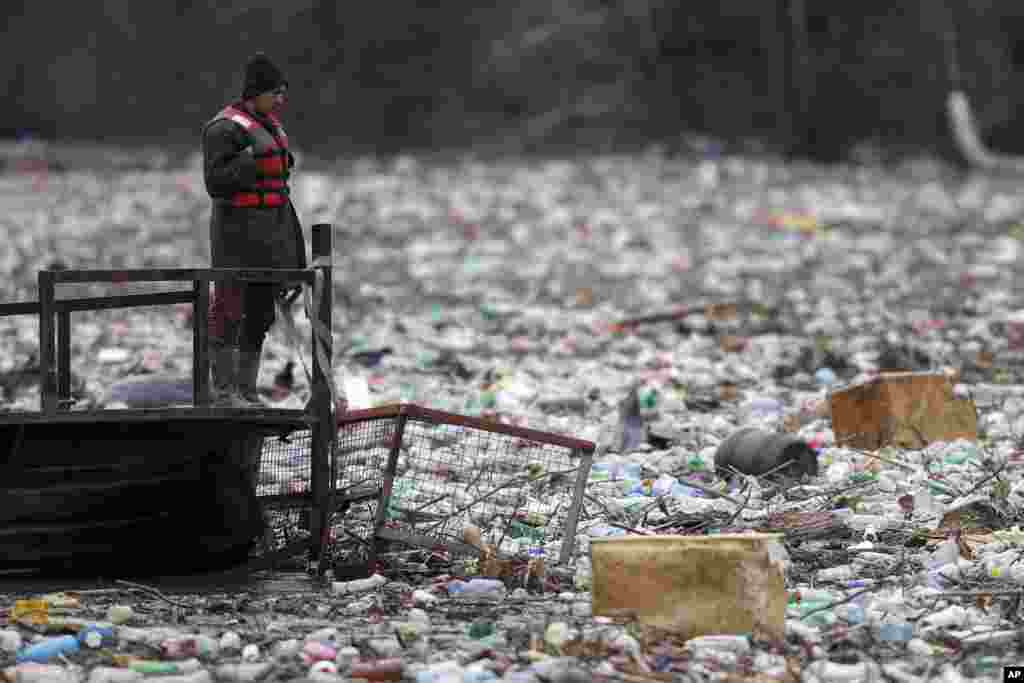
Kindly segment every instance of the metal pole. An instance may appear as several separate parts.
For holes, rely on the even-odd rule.
[[[805,0],[781,0],[780,10],[785,44],[783,74],[783,92],[788,112],[788,152],[799,153],[806,151],[810,138],[808,122],[809,101],[808,66],[808,44]]]
[[[38,272],[38,285],[40,309],[39,328],[39,348],[41,411],[45,414],[55,414],[57,405],[54,348],[54,337],[55,291],[54,272],[47,270],[43,270]]]
[[[376,512],[372,538],[370,539],[371,547],[369,562],[371,572],[376,571],[376,560],[380,550],[381,540],[378,535],[387,520],[386,515],[397,472],[397,465],[404,436],[404,431],[408,418],[403,406],[395,421],[393,438],[384,474],[384,478]]]
[[[578,468],[575,488],[571,505],[567,514],[559,560],[559,564],[566,565],[571,558],[575,543],[575,538],[580,510],[588,481],[593,458],[593,452],[581,453],[578,449],[575,453],[578,458]]]
[[[58,381],[57,391],[59,401],[69,401],[71,393],[70,382],[71,378],[70,361],[70,322],[71,312],[65,309],[57,311],[57,359]],[[59,403],[57,407],[68,407],[66,403]]]
[[[209,281],[201,278],[193,282],[194,295],[192,312],[193,324],[193,405],[202,406],[209,404],[209,366],[208,343],[208,328],[207,319],[209,303]]]
[[[313,544],[310,550],[309,572],[319,576],[325,568],[322,564],[328,540],[331,499],[335,483],[331,481],[330,459],[337,430],[334,420],[328,378],[332,372],[333,343],[331,338],[333,297],[332,271],[333,233],[331,224],[317,224],[312,227],[312,251],[313,267],[319,270],[320,278],[319,300],[314,300],[317,307],[319,326],[312,320],[312,378],[313,382],[311,404],[314,420],[312,427],[311,479],[312,506],[310,530]],[[318,329],[326,330],[326,338],[318,333]],[[317,349],[322,349],[325,366]],[[314,286],[314,298],[317,293]]]

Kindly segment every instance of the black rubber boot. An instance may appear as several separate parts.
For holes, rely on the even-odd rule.
[[[231,397],[238,394],[237,368],[238,348],[217,342],[211,341],[209,347],[211,375],[210,394],[211,404],[219,406],[228,405],[232,403]]]
[[[263,405],[258,392],[257,387],[261,358],[261,350],[239,350],[236,378],[239,396],[244,400],[258,406]]]

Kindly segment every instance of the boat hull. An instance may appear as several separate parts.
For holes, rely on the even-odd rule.
[[[90,415],[70,414],[47,418],[7,414],[0,417],[0,572],[116,577],[160,574],[171,575],[220,570],[244,562],[265,530],[263,511],[254,489],[262,440],[255,437],[286,433],[305,424],[296,416],[183,411],[104,411]]]

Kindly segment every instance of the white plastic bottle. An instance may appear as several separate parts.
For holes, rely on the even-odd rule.
[[[345,582],[332,582],[332,592],[337,595],[343,595],[366,592],[374,590],[386,584],[388,580],[379,574],[375,574],[369,578]]]
[[[487,599],[500,601],[505,599],[507,589],[502,581],[491,579],[475,578],[467,582],[462,582],[456,587],[456,591],[451,594],[455,597],[466,599]],[[449,585],[450,593],[453,586]]]
[[[856,574],[852,565],[841,565],[836,567],[826,568],[818,571],[817,578],[820,581],[842,581],[854,578]]]

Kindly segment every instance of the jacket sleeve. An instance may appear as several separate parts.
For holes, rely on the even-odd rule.
[[[204,132],[202,141],[204,162],[204,179],[207,191],[211,197],[227,197],[237,192],[244,191],[251,187],[257,178],[257,169],[252,150],[243,131],[231,121],[223,120],[212,123]]]

